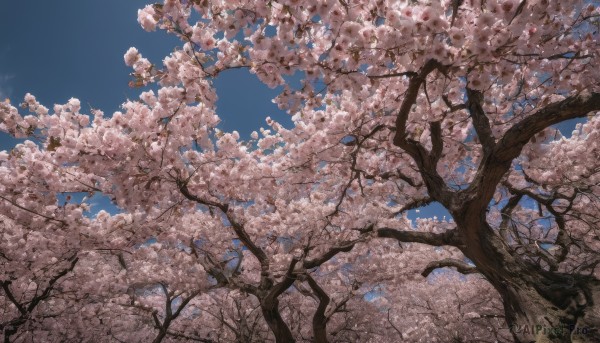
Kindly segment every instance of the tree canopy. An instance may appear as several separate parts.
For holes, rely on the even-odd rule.
[[[169,0],[140,9],[137,20],[146,31],[165,30],[182,41],[161,63],[149,61],[134,47],[125,52],[124,62],[133,69],[131,85],[140,89],[139,99],[125,101],[120,111],[108,115],[98,109],[84,110],[77,98],[49,109],[28,93],[20,106],[0,103],[0,130],[25,141],[0,154],[0,326],[5,342],[53,341],[76,342],[593,342],[600,340],[600,130],[600,10],[597,1],[497,0],[388,1],[384,0],[267,1]],[[213,81],[230,69],[246,69],[269,87],[283,87],[274,102],[290,114],[294,126],[286,127],[268,116],[265,127],[244,141],[236,131],[221,131]],[[121,213],[90,213],[90,198],[97,193],[110,197]],[[410,220],[408,213],[434,203],[446,209],[449,216]],[[571,135],[561,133],[554,125],[580,118]]]

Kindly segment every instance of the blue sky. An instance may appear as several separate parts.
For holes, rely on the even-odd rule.
[[[105,0],[99,1],[55,0],[51,1],[5,1],[2,6],[3,16],[0,25],[0,101],[8,97],[14,103],[20,103],[27,92],[34,94],[40,102],[51,108],[54,103],[64,103],[71,97],[80,98],[84,111],[89,111],[90,107],[101,109],[108,115],[116,111],[127,98],[136,99],[142,90],[128,88],[131,70],[123,63],[123,55],[129,47],[134,46],[155,64],[161,65],[163,58],[177,46],[181,45],[180,41],[162,31],[146,32],[137,24],[137,11],[152,0]],[[265,86],[246,70],[232,70],[221,74],[215,81],[219,98],[217,111],[222,119],[221,130],[239,130],[243,140],[249,138],[250,132],[264,126],[264,117],[269,116],[288,127],[290,123],[289,116],[278,109],[270,100],[279,92]],[[0,132],[0,149],[10,149],[15,142]],[[559,126],[564,135],[569,136],[575,122]]]
[[[83,111],[88,112],[91,107],[101,109],[108,115],[116,111],[127,98],[136,99],[142,90],[128,88],[131,69],[124,65],[123,56],[129,47],[134,46],[154,63],[160,65],[163,58],[175,47],[181,45],[180,41],[162,31],[146,32],[137,24],[137,10],[152,2],[145,0],[106,0],[96,1],[76,0],[24,1],[4,1],[2,8],[3,15],[0,25],[0,99],[9,98],[14,103],[20,103],[27,92],[34,94],[40,102],[51,108],[54,103],[65,103],[71,96],[81,99]],[[218,96],[217,111],[222,119],[221,130],[238,130],[243,139],[248,139],[251,132],[265,125],[264,118],[269,116],[285,125],[290,123],[289,116],[278,109],[270,100],[279,92],[265,86],[246,70],[234,70],[221,74],[215,82]],[[438,203],[423,209],[420,214],[411,213],[409,217],[437,215],[444,216]],[[10,149],[16,141],[0,132],[0,150]],[[575,123],[560,127],[564,134],[569,135]]]
[[[134,46],[155,64],[162,65],[162,59],[182,42],[162,31],[146,32],[137,23],[137,10],[152,2],[145,0],[103,0],[99,1],[65,0],[49,1],[4,1],[2,8],[3,15],[0,25],[0,101],[9,98],[12,103],[21,103],[26,92],[33,93],[41,103],[50,108],[56,103],[63,104],[73,97],[81,99],[82,112],[89,113],[89,108],[98,108],[110,116],[127,99],[137,99],[142,89],[130,89],[128,84],[132,70],[124,64],[123,56],[129,47]],[[248,139],[251,132],[265,125],[264,118],[269,115],[276,120],[289,123],[289,116],[281,111],[270,101],[278,92],[265,86],[246,70],[223,72],[215,82],[219,98],[217,110],[222,119],[221,130],[238,130],[244,139]],[[114,213],[118,210],[103,196],[96,194],[90,201],[95,204],[92,213],[104,208]],[[0,132],[0,150],[10,150],[17,141]],[[71,201],[80,201],[84,194],[78,194]]]
[[[3,19],[0,24],[0,99],[9,98],[14,103],[20,103],[27,91],[36,96],[40,102],[50,108],[56,103],[64,103],[72,97],[80,98],[83,111],[89,111],[90,107],[101,109],[108,115],[116,111],[127,98],[136,99],[142,90],[128,88],[131,69],[124,64],[123,56],[129,47],[134,46],[155,64],[161,65],[163,58],[177,46],[181,45],[180,41],[162,31],[146,32],[137,24],[137,10],[152,2],[147,0],[105,0],[99,1],[56,0],[52,1],[5,1],[2,5]],[[222,130],[239,130],[243,138],[249,138],[249,133],[264,125],[264,118],[269,115],[274,119],[289,123],[289,116],[282,112],[270,101],[278,92],[265,86],[246,70],[235,70],[223,73],[215,82],[219,97],[218,112],[222,119]],[[11,148],[7,137],[0,138],[0,149]]]

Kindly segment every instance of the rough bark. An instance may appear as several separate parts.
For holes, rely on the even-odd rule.
[[[471,112],[477,133],[484,148],[484,156],[474,180],[468,189],[456,193],[448,203],[449,207],[464,241],[463,253],[474,262],[477,268],[497,289],[503,300],[508,324],[511,329],[516,342],[600,342],[600,335],[596,328],[600,327],[600,317],[596,303],[600,298],[600,282],[592,277],[544,270],[539,266],[511,254],[509,247],[487,223],[485,214],[489,203],[503,176],[509,171],[513,159],[519,156],[524,145],[537,133],[551,125],[570,118],[581,117],[592,111],[600,109],[600,93],[577,95],[546,107],[517,123],[496,142],[487,129],[487,119],[479,106],[471,105]],[[470,94],[469,102],[483,102],[481,94]]]
[[[579,277],[565,277],[559,274],[548,277],[537,275],[531,278],[528,285],[505,285],[499,288],[504,303],[507,322],[517,342],[599,342],[600,338],[597,329],[599,322],[598,314],[594,312],[595,301],[600,301],[598,283],[593,280]]]
[[[493,136],[489,120],[483,108],[484,95],[481,91],[466,89],[467,100],[465,104],[482,148],[483,155],[474,179],[466,189],[454,190],[449,187],[437,171],[437,165],[443,152],[442,136],[439,122],[430,123],[432,149],[428,150],[420,143],[410,139],[406,129],[409,110],[415,103],[421,87],[426,81],[427,76],[437,70],[443,72],[445,67],[430,59],[417,74],[411,76],[407,92],[398,112],[395,128],[394,144],[410,155],[416,164],[431,199],[440,203],[450,211],[457,225],[456,229],[442,234],[405,232],[389,229],[378,229],[378,237],[395,238],[401,242],[416,242],[438,246],[449,245],[459,248],[475,265],[477,271],[484,275],[499,293],[503,300],[507,321],[516,342],[600,342],[600,304],[600,281],[590,276],[560,273],[554,268],[547,270],[511,253],[511,248],[501,237],[502,232],[495,232],[486,221],[487,208],[500,182],[512,166],[512,161],[520,155],[523,148],[532,137],[551,125],[573,118],[583,117],[590,112],[600,110],[600,94],[583,92],[544,107],[513,125],[502,137],[497,138]],[[520,198],[516,197],[510,204],[514,207]],[[454,267],[464,267],[453,262]]]
[[[327,321],[325,313],[330,300],[329,296],[325,292],[310,275],[307,275],[307,281],[309,285],[319,300],[319,305],[313,316],[313,320],[312,320],[314,340],[315,343],[328,343],[326,325],[327,325]]]
[[[296,275],[293,273],[298,260],[294,258],[290,264],[289,268],[282,281],[270,288],[268,292],[264,295],[259,296],[261,308],[264,318],[275,337],[276,343],[293,343],[295,340],[287,324],[281,316],[279,309],[279,304],[278,297],[293,284],[296,279]]]
[[[480,236],[481,241],[479,245],[483,249],[471,248],[464,249],[463,253],[474,262],[480,272],[486,277],[499,293],[503,301],[507,324],[510,328],[516,342],[600,342],[600,334],[597,329],[600,325],[600,316],[597,310],[597,303],[600,299],[600,282],[592,277],[579,275],[547,271],[537,266],[512,256],[486,223],[482,223],[484,234]]]
[[[279,301],[275,298],[271,299],[266,299],[261,302],[261,308],[264,318],[275,337],[275,341],[278,343],[291,343],[296,342],[288,326],[283,319],[279,311]]]

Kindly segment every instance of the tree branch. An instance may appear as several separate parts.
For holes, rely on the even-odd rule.
[[[195,298],[199,293],[200,295],[200,290],[195,290],[197,291],[192,292],[188,297],[184,298],[179,306],[173,315],[172,319],[176,319],[191,300]]]
[[[21,314],[21,315],[25,315],[27,311],[23,307],[16,299],[12,293],[10,289],[10,287],[11,281],[3,281],[1,284],[5,294],[6,294],[7,298],[12,302]]]
[[[566,120],[585,116],[592,111],[600,111],[600,93],[591,93],[586,91],[569,97],[561,101],[549,104],[535,113],[523,119],[508,130],[499,141],[494,152],[494,157],[501,161],[511,160],[517,157],[520,153],[524,145],[536,134],[548,127]]]
[[[443,153],[443,143],[441,127],[441,121],[430,122],[430,127],[432,147],[431,154],[430,154],[432,161],[432,165],[436,166]]]
[[[360,237],[354,240],[341,242],[341,243],[337,245],[332,247],[327,251],[320,256],[313,259],[303,261],[303,266],[305,269],[309,269],[317,267],[326,262],[332,258],[336,255],[341,252],[348,252],[352,250],[356,243],[363,241],[365,237],[368,232],[372,232],[374,226],[375,225],[371,224],[365,228],[357,230],[362,233]]]
[[[300,261],[296,258],[293,258],[283,279],[283,280],[274,286],[267,296],[267,298],[271,298],[275,299],[280,295],[293,284],[297,277],[294,275],[294,271],[296,264]]]
[[[21,304],[17,305],[18,302],[14,298],[8,287],[11,282],[2,282],[2,287],[9,298],[17,307],[20,313],[19,317],[9,322],[9,324],[4,327],[0,327],[0,329],[4,329],[5,342],[9,342],[9,338],[16,333],[21,325],[25,324],[29,316],[41,301],[45,300],[53,289],[54,285],[57,281],[68,273],[73,270],[78,261],[77,253],[75,254],[68,259],[70,263],[69,267],[59,272],[48,281],[48,285],[40,295],[34,296],[25,309]],[[11,296],[13,299],[10,299]]]
[[[269,261],[265,252],[253,242],[241,223],[237,222],[229,212],[229,205],[202,199],[190,193],[186,182],[177,179],[177,185],[182,194],[189,200],[208,206],[219,208],[226,216],[238,238],[258,260],[261,266],[261,278],[265,283],[269,273]]]
[[[442,260],[430,262],[425,269],[421,274],[423,277],[427,277],[432,271],[439,268],[450,267],[454,267],[459,273],[466,274],[479,273],[476,267],[459,260],[447,258]]]
[[[467,99],[467,107],[471,117],[476,132],[479,139],[482,144],[483,148],[485,154],[489,154],[494,148],[496,143],[491,128],[489,120],[486,115],[482,105],[483,105],[484,97],[482,92],[468,88],[466,88]]]
[[[35,307],[39,304],[39,302],[46,299],[50,294],[53,288],[55,283],[61,278],[73,270],[75,266],[78,261],[78,256],[74,255],[67,260],[71,262],[68,268],[65,269],[56,274],[48,283],[48,285],[40,295],[33,298],[28,307],[27,310],[28,313],[31,313]]]
[[[463,245],[462,239],[460,238],[456,229],[448,230],[442,233],[422,232],[416,231],[400,230],[389,228],[380,228],[376,230],[378,237],[387,238],[392,238],[397,240],[400,242],[404,242],[409,243],[409,242],[426,244],[434,246],[443,246],[447,245],[452,246],[459,247]]]
[[[467,189],[460,192],[469,197],[468,201],[474,206],[473,211],[480,212],[485,210],[496,189],[498,184],[502,178],[511,167],[512,161],[519,156],[526,143],[536,134],[548,127],[566,120],[585,116],[592,111],[600,111],[600,93],[591,93],[586,91],[569,97],[561,101],[550,104],[523,119],[509,129],[498,141],[491,152],[481,162],[474,180]],[[460,196],[455,199],[461,203],[466,200]]]
[[[418,73],[413,71],[409,71],[405,72],[393,73],[381,75],[368,75],[367,77],[371,79],[389,78],[394,77],[398,77],[407,76],[409,77],[418,76]]]
[[[402,333],[394,324],[391,320],[390,315],[390,309],[388,309],[387,312],[387,320],[392,327],[398,334],[401,337],[399,338],[403,338],[403,334]]]
[[[313,291],[319,299],[319,304],[313,316],[313,321],[312,323],[313,327],[314,343],[328,343],[327,336],[326,326],[327,322],[325,312],[330,301],[330,298],[327,294],[317,283],[310,275],[306,274],[306,280]]]
[[[226,286],[230,288],[237,289],[247,293],[252,294],[258,297],[258,290],[256,286],[247,283],[237,278],[236,272],[238,272],[241,265],[242,255],[241,253],[235,268],[229,277],[223,269],[221,264],[215,261],[215,259],[207,252],[203,250],[203,257],[199,254],[192,238],[191,240],[190,247],[192,252],[209,275],[216,279],[217,283],[216,288]]]
[[[152,316],[156,327],[158,328],[159,332],[153,341],[153,343],[160,343],[166,336],[169,333],[168,330],[173,321],[176,320],[182,311],[188,304],[188,303],[200,293],[200,290],[196,290],[183,299],[174,313],[172,311],[173,300],[179,296],[177,294],[169,293],[167,286],[161,282],[159,283],[165,295],[165,317],[162,323],[160,321],[157,314],[157,310],[152,312]]]
[[[447,68],[434,59],[430,59],[422,67],[418,75],[411,77],[408,87],[396,118],[395,126],[396,132],[393,140],[393,144],[401,148],[411,156],[417,165],[420,173],[431,196],[436,200],[446,205],[450,196],[453,192],[447,185],[437,171],[437,163],[441,155],[443,147],[441,135],[441,123],[431,123],[432,137],[432,143],[433,147],[431,152],[427,151],[419,142],[408,138],[408,132],[406,132],[406,126],[409,114],[418,97],[420,88],[426,81],[427,76],[433,71],[437,69],[443,73]]]
[[[205,343],[215,343],[215,341],[214,340],[201,338],[189,336],[184,334],[172,331],[167,331],[167,335],[177,338],[180,338],[193,341]]]
[[[63,225],[68,225],[65,221],[53,218],[34,211],[24,207],[9,199],[1,195],[0,194],[0,199],[2,199],[6,201],[16,207],[22,210],[26,211],[35,215],[37,215],[46,219],[49,221],[54,221],[59,223]]]
[[[401,105],[395,122],[396,132],[393,142],[396,146],[403,147],[407,145],[406,136],[406,124],[411,109],[417,99],[421,85],[426,81],[426,78],[432,71],[441,66],[436,60],[430,58],[424,65],[418,74],[412,75],[403,101]],[[414,152],[414,146],[409,148]]]
[[[260,298],[261,308],[264,318],[275,337],[276,343],[290,342],[294,342],[293,336],[288,326],[285,321],[281,316],[278,306],[279,306],[278,296],[280,295],[293,284],[296,279],[294,272],[295,267],[299,260],[297,258],[293,258],[289,266],[288,270],[284,276],[283,280],[271,288],[265,297]]]
[[[566,224],[563,213],[556,211],[552,205],[556,199],[564,199],[571,202],[576,197],[577,193],[575,191],[572,197],[567,197],[559,193],[554,193],[551,195],[540,195],[526,189],[517,189],[507,182],[502,183],[512,194],[516,194],[517,197],[527,196],[534,200],[538,203],[541,212],[541,205],[543,205],[554,217],[557,226],[558,234],[553,244],[559,248],[558,254],[553,255],[538,247],[540,253],[548,264],[549,264],[550,270],[554,271],[558,269],[558,264],[564,261],[568,254],[569,247],[572,243],[572,240],[566,228]],[[535,181],[530,179],[529,181],[537,185]],[[503,214],[503,222],[504,220],[504,212]],[[540,213],[540,217],[542,217],[542,213]]]
[[[501,209],[501,215],[502,219],[500,225],[499,232],[502,238],[508,243],[509,239],[508,228],[512,221],[512,217],[511,214],[514,209],[518,204],[522,198],[521,193],[510,198],[505,206]]]
[[[228,209],[228,205],[200,198],[192,194],[189,190],[187,186],[187,182],[177,179],[176,184],[182,194],[188,199],[197,203],[207,206],[215,207],[221,209],[222,212],[226,213]]]

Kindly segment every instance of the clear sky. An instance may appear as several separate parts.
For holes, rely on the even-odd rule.
[[[13,104],[22,102],[24,95],[29,92],[47,107],[67,102],[71,97],[80,98],[83,112],[88,114],[90,108],[98,108],[110,116],[127,98],[136,99],[143,89],[133,89],[128,86],[132,70],[124,64],[123,57],[128,48],[134,46],[153,63],[162,66],[162,59],[182,42],[160,30],[153,32],[145,32],[137,22],[137,10],[152,2],[148,0],[64,0],[42,1],[23,0],[17,1],[0,0],[3,15],[0,21],[0,101],[9,98]],[[221,130],[238,130],[243,139],[248,139],[251,132],[265,125],[264,118],[268,116],[289,125],[289,116],[281,111],[270,101],[278,92],[265,86],[246,70],[223,72],[215,82],[219,98],[217,112],[222,117]],[[114,213],[117,209],[104,197],[96,195],[93,201],[97,206],[94,212],[102,208]],[[0,133],[0,150],[9,150],[18,142],[4,133]]]
[[[103,110],[107,116],[111,114],[128,98],[136,99],[142,90],[128,88],[131,69],[124,64],[123,56],[129,47],[134,46],[152,62],[160,66],[163,58],[177,46],[182,46],[180,41],[162,31],[146,32],[137,24],[137,10],[152,2],[151,0],[110,0],[92,1],[88,0],[18,1],[2,0],[2,20],[0,26],[0,99],[9,98],[14,103],[20,103],[27,91],[36,96],[40,102],[50,108],[56,103],[64,103],[72,97],[80,98],[84,112],[91,107]],[[265,125],[264,118],[268,115],[289,125],[289,116],[282,112],[270,101],[278,92],[265,86],[246,70],[223,72],[215,82],[219,98],[217,111],[223,120],[222,130],[239,130],[243,138],[249,138],[250,132]],[[0,141],[0,149],[10,148],[5,135]]]

